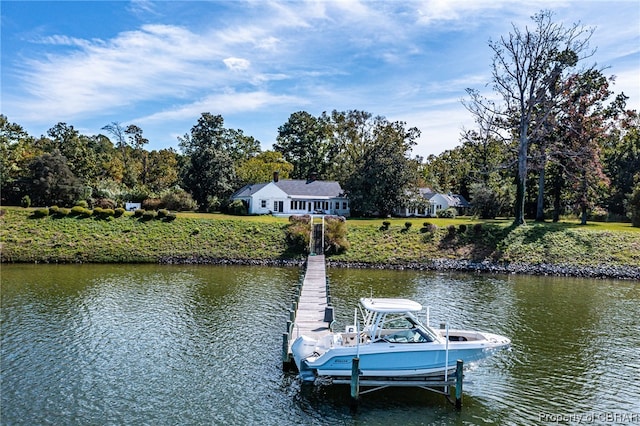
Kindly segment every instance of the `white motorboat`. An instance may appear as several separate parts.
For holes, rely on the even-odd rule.
[[[353,325],[347,326],[344,332],[334,332],[316,340],[306,336],[300,336],[293,343],[291,351],[303,381],[313,381],[318,377],[328,377],[333,378],[350,376],[353,357],[359,357],[360,376],[375,378],[415,378],[445,375],[445,371],[454,371],[458,359],[467,363],[481,360],[497,350],[509,348],[511,342],[509,338],[491,333],[465,330],[435,329],[419,320],[418,313],[423,309],[419,303],[407,299],[375,298],[362,298],[360,302],[361,326],[357,308]]]

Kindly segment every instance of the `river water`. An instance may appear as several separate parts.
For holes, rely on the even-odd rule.
[[[474,424],[640,424],[640,282],[562,278],[460,274],[428,272],[330,269],[328,273],[339,328],[350,322],[357,299],[364,296],[407,297],[431,307],[431,325],[446,321],[453,327],[481,329],[512,337],[513,348],[466,370],[462,411],[457,411],[441,396],[419,389],[391,388],[363,395],[356,410],[351,407],[348,386],[302,386],[294,373],[282,372],[281,355],[282,334],[301,271],[296,268],[130,265],[2,265],[1,273],[0,420],[1,425],[36,424],[70,425],[135,424],[169,425],[202,424],[265,425]]]

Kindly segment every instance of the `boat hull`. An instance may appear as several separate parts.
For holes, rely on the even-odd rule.
[[[312,351],[312,340],[299,341],[298,348],[306,346],[306,353],[298,353],[296,361],[301,377],[304,381],[313,381],[317,376],[342,377],[351,376],[352,362],[355,357],[359,358],[360,375],[364,377],[392,377],[403,378],[437,376],[444,375],[445,370],[454,370],[458,359],[468,364],[485,358],[495,351],[509,346],[510,342],[507,338],[495,335],[488,335],[484,340],[471,342],[467,341],[444,343],[431,342],[427,343],[395,344],[379,342],[350,347],[337,346],[323,350],[317,347]],[[296,344],[293,351],[296,359]]]

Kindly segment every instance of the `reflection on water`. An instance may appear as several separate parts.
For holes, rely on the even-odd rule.
[[[430,321],[433,326],[446,321],[453,327],[476,328],[511,336],[514,348],[468,369],[463,411],[457,413],[442,397],[417,389],[387,389],[362,396],[357,412],[350,409],[348,386],[305,386],[291,373],[282,373],[280,357],[282,332],[299,273],[297,268],[227,267],[134,265],[2,265],[1,342],[1,424],[485,424],[540,424],[543,414],[562,415],[613,412],[640,415],[640,336],[640,283],[532,277],[444,274],[430,272],[329,270],[332,294],[337,313],[337,329],[351,322],[356,301],[362,296],[409,297],[431,307]]]

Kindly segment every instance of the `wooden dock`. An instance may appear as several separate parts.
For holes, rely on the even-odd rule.
[[[287,330],[283,335],[283,363],[288,365],[291,361],[291,346],[294,340],[301,336],[306,336],[317,340],[331,332],[331,324],[334,320],[333,307],[331,308],[330,297],[326,275],[325,255],[312,255],[308,256],[305,274],[303,279],[296,290],[296,298],[292,305],[287,323]]]

